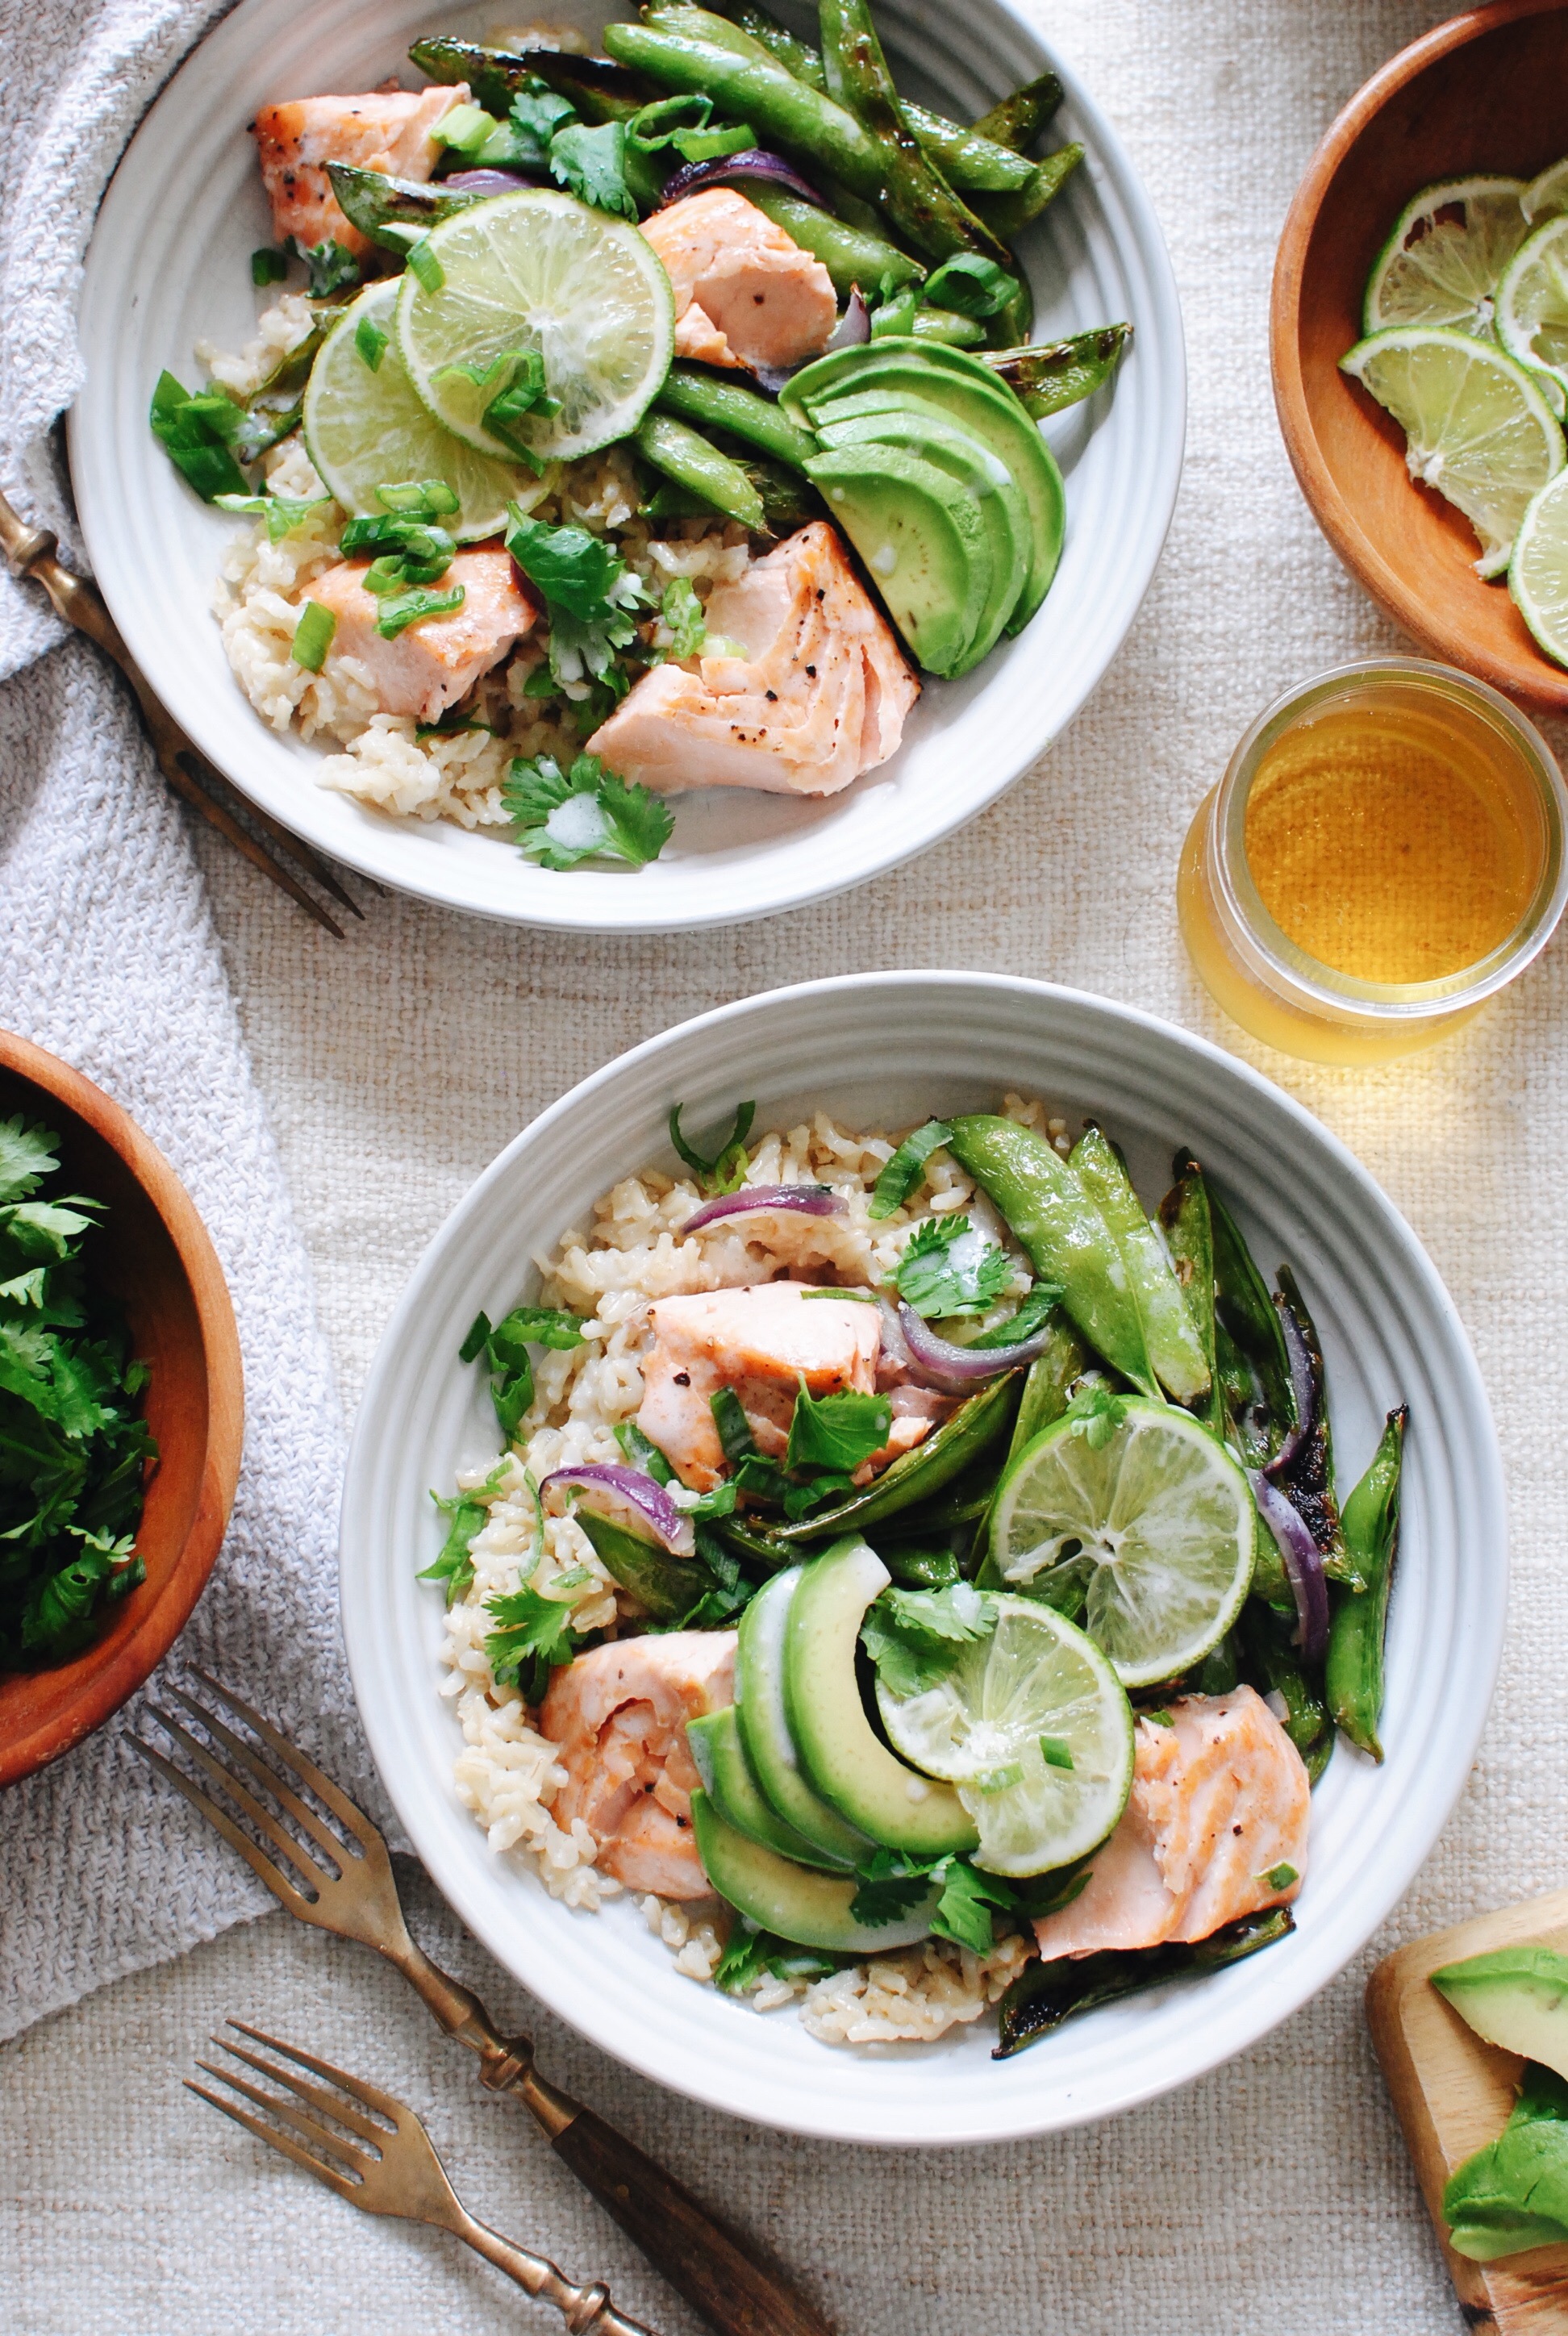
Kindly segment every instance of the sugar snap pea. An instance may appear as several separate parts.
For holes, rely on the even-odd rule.
[[[722,381],[694,367],[674,365],[655,402],[656,409],[701,427],[720,429],[799,471],[820,452],[814,434],[791,423],[777,404],[735,382]]]
[[[1327,1765],[1334,1744],[1334,1724],[1318,1682],[1303,1667],[1299,1653],[1290,1643],[1291,1622],[1253,1599],[1248,1599],[1237,1627],[1240,1674],[1261,1694],[1279,1693],[1286,1707],[1283,1728],[1301,1756],[1310,1782],[1315,1785]]]
[[[870,298],[881,287],[920,282],[927,272],[921,263],[872,232],[849,225],[796,194],[759,184],[746,186],[747,199],[826,268],[840,299],[846,299],[857,286]]]
[[[1345,1545],[1365,1586],[1359,1591],[1337,1586],[1333,1591],[1326,1675],[1327,1698],[1335,1720],[1352,1743],[1380,1763],[1384,1755],[1378,1733],[1384,1695],[1384,1647],[1390,1584],[1398,1551],[1403,1441],[1407,1419],[1407,1406],[1390,1412],[1371,1465],[1346,1500],[1342,1514]]]
[[[1289,1935],[1295,1925],[1289,1907],[1278,1906],[1242,1918],[1194,1943],[1173,1942],[1135,1950],[1107,1950],[1078,1957],[1066,1956],[1027,1962],[1003,1996],[999,2010],[999,2039],[992,2058],[1008,2058],[1055,2029],[1072,2014],[1089,2010],[1175,1978],[1196,1975],[1232,1963]]]
[[[1076,142],[1058,149],[1034,166],[1028,184],[1014,191],[996,194],[976,194],[972,208],[994,237],[1003,243],[1009,243],[1050,205],[1084,158],[1085,147]]]
[[[1052,344],[988,351],[982,360],[1009,384],[1035,418],[1039,419],[1092,396],[1113,375],[1133,335],[1130,324],[1121,323],[1096,328]]]
[[[1105,1220],[1119,1248],[1142,1316],[1149,1359],[1161,1384],[1180,1402],[1193,1406],[1208,1395],[1213,1377],[1202,1343],[1162,1243],[1144,1212],[1118,1152],[1097,1125],[1090,1122],[1074,1149],[1069,1162]]]
[[[1005,265],[1008,256],[1004,246],[960,200],[909,127],[865,0],[820,0],[823,58],[829,94],[855,115],[883,150],[885,176],[881,200],[893,223],[920,248],[944,258],[964,249],[979,252]]]
[[[569,99],[583,120],[591,124],[631,118],[656,93],[619,66],[570,52],[539,48],[510,52],[443,36],[417,40],[409,50],[410,60],[433,81],[444,85],[467,83],[475,102],[495,115],[505,117],[514,96],[526,89],[530,82],[541,82]]]
[[[654,468],[750,530],[762,530],[766,524],[763,496],[741,465],[712,445],[701,433],[665,413],[648,413],[632,436],[638,452]]]
[[[965,348],[979,348],[987,337],[985,326],[979,321],[953,311],[933,307],[922,306],[917,308],[909,326],[913,337],[936,340],[949,346]]]
[[[1172,1167],[1176,1182],[1160,1204],[1159,1215],[1178,1284],[1202,1351],[1209,1380],[1208,1391],[1195,1410],[1215,1434],[1223,1435],[1225,1427],[1224,1406],[1216,1370],[1213,1231],[1207,1183],[1200,1165],[1188,1153],[1180,1150]]]
[[[1334,1478],[1331,1427],[1328,1406],[1324,1361],[1315,1326],[1290,1267],[1281,1264],[1278,1273],[1279,1290],[1274,1302],[1288,1340],[1293,1338],[1306,1358],[1310,1387],[1308,1425],[1291,1457],[1276,1462],[1270,1474],[1296,1507],[1322,1554],[1325,1570],[1330,1576],[1359,1587],[1359,1579],[1346,1552]]]
[[[616,1582],[632,1595],[655,1621],[669,1622],[683,1617],[715,1583],[714,1576],[700,1559],[675,1557],[657,1544],[581,1506],[574,1516]]]
[[[353,226],[380,247],[406,257],[412,229],[421,236],[435,225],[483,199],[474,194],[444,190],[438,184],[406,181],[376,171],[330,161],[326,166],[336,200]]]
[[[868,1528],[921,1505],[923,1525],[929,1513],[925,1505],[988,1454],[1009,1431],[1022,1388],[1022,1373],[1015,1370],[983,1386],[917,1446],[898,1457],[871,1485],[830,1510],[781,1528],[776,1538],[784,1543],[822,1540]],[[983,1507],[990,1490],[989,1481],[979,1506]]]
[[[950,1547],[922,1543],[902,1543],[884,1539],[877,1551],[899,1587],[923,1590],[940,1590],[951,1586],[963,1577],[958,1560]]]
[[[1009,1465],[1030,1441],[1066,1412],[1074,1387],[1088,1367],[1087,1353],[1062,1309],[1057,1309],[1050,1322],[1047,1341],[1028,1368],[1007,1458]]]
[[[974,132],[1024,154],[1059,107],[1066,92],[1057,73],[1047,71],[1005,97],[972,124]]]
[[[1268,1289],[1231,1213],[1211,1183],[1209,1190],[1214,1279],[1217,1370],[1232,1430],[1247,1465],[1259,1467],[1274,1457],[1298,1416],[1281,1322]]]
[[[1034,1131],[998,1115],[975,1114],[953,1119],[947,1148],[989,1195],[1027,1252],[1040,1276],[1062,1286],[1066,1309],[1088,1342],[1134,1386],[1157,1400],[1159,1390],[1149,1359],[1142,1316],[1119,1248],[1096,1203],[1070,1166]]]

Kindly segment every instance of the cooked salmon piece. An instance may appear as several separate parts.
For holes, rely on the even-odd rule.
[[[732,1702],[736,1632],[677,1631],[598,1646],[555,1671],[540,1712],[540,1731],[557,1744],[570,1780],[551,1806],[556,1824],[565,1829],[580,1817],[599,1846],[599,1866],[631,1889],[677,1900],[706,1896],[711,1892],[691,1835],[690,1794],[700,1782],[685,1737],[687,1722]]]
[[[816,521],[787,539],[735,582],[717,587],[706,605],[708,631],[736,645],[741,656],[703,656],[695,672],[670,662],[647,673],[587,744],[620,776],[667,793],[717,785],[813,796],[835,793],[894,754],[920,687],[891,631],[856,577],[835,530]]]
[[[360,257],[372,248],[367,238],[351,224],[335,200],[325,165],[334,161],[419,182],[429,180],[441,151],[430,131],[453,107],[468,102],[468,87],[462,83],[413,93],[393,89],[353,96],[324,95],[263,107],[252,124],[263,178],[271,206],[275,241],[296,236],[306,248],[330,238]]]
[[[1035,1923],[1042,1959],[1200,1940],[1243,1915],[1295,1899],[1306,1869],[1310,1786],[1301,1757],[1268,1707],[1251,1687],[1240,1686],[1221,1697],[1189,1696],[1170,1705],[1170,1727],[1140,1718],[1136,1725],[1135,1776],[1126,1810],[1105,1846],[1095,1854],[1088,1885],[1071,1904]],[[1267,1877],[1283,1865],[1299,1878],[1275,1887]]]
[[[462,606],[449,614],[419,619],[389,640],[375,630],[381,603],[362,584],[370,561],[354,559],[335,566],[311,581],[307,594],[336,617],[332,652],[355,657],[371,672],[382,712],[432,722],[465,695],[478,677],[496,664],[536,620],[537,606],[521,586],[515,566],[503,548],[487,545],[458,550],[446,573],[430,589],[442,594],[461,584],[466,595]]]
[[[837,311],[834,288],[826,268],[739,192],[716,187],[679,200],[642,222],[642,232],[663,263],[676,294],[676,356],[720,366],[788,369],[822,352],[835,328]]]
[[[799,1283],[780,1281],[657,1300],[648,1310],[654,1343],[642,1363],[645,1395],[637,1416],[639,1428],[662,1450],[685,1484],[702,1493],[715,1486],[724,1475],[725,1455],[708,1398],[722,1387],[735,1391],[761,1452],[780,1458],[786,1449],[791,1416],[802,1379],[814,1398],[848,1389],[872,1393],[881,1333],[877,1308],[852,1300],[813,1296]]]

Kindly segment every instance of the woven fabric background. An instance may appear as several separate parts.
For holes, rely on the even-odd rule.
[[[252,1068],[315,1272],[317,1300],[350,1406],[400,1286],[429,1235],[476,1172],[540,1105],[625,1045],[717,1001],[815,974],[920,963],[991,968],[1074,982],[1164,1013],[1259,1061],[1355,1147],[1426,1240],[1475,1339],[1500,1427],[1512,1498],[1514,1578],[1502,1684],[1472,1784],[1415,1890],[1357,1966],[1260,2048],[1185,2092],[1102,2128],[1005,2149],[896,2156],[799,2143],[714,2117],[633,2078],[521,2000],[426,1893],[415,1900],[416,1928],[508,2017],[534,2020],[544,2064],[796,2265],[850,2336],[1072,2329],[1076,2336],[1456,2331],[1460,2324],[1364,2034],[1359,1991],[1372,1960],[1401,1938],[1561,1882],[1568,1656],[1560,1424],[1567,1406],[1563,944],[1468,1032],[1410,1063],[1373,1073],[1322,1072],[1265,1055],[1224,1023],[1191,976],[1174,928],[1173,875],[1184,827],[1251,714],[1288,682],[1396,639],[1336,565],[1299,499],[1276,433],[1267,370],[1267,298],[1274,243],[1299,173],[1332,112],[1388,54],[1448,11],[1416,0],[1056,0],[1041,15],[1123,131],[1166,227],[1185,307],[1193,387],[1187,473],[1166,557],[1125,652],[1074,729],[996,809],[941,849],[856,896],[784,920],[700,938],[560,943],[386,900],[346,947],[317,938],[221,848],[196,842]],[[381,2079],[426,2111],[469,2203],[674,2336],[692,2322],[509,2108],[485,2098],[390,1973],[276,1916],[112,1987],[40,2024],[0,2054],[0,2322],[21,2336],[248,2336],[536,2325],[493,2275],[433,2235],[362,2221],[192,2103],[178,2080],[222,2016],[250,2019]],[[29,687],[64,689],[72,649],[51,657]]]

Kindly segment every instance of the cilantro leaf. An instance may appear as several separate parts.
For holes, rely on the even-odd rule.
[[[701,655],[706,639],[706,628],[703,607],[689,577],[674,577],[665,588],[660,607],[661,621],[670,636],[669,645],[662,654],[676,662]]]
[[[747,1916],[738,1916],[714,1972],[715,1984],[728,1992],[745,1992],[765,1974],[794,1979],[824,1977],[854,1959],[801,1946],[757,1928]]]
[[[583,753],[564,774],[555,757],[514,758],[502,788],[502,803],[511,815],[520,849],[538,864],[553,871],[565,871],[591,857],[609,858],[636,869],[657,858],[673,830],[673,816],[665,803],[648,788],[626,783],[605,769],[598,757]]]
[[[479,1487],[470,1493],[446,1497],[432,1493],[432,1498],[440,1513],[449,1520],[448,1531],[441,1551],[432,1564],[418,1574],[417,1579],[444,1581],[448,1608],[463,1601],[476,1574],[469,1545],[487,1523],[489,1503],[498,1492],[509,1464],[503,1459]]]
[[[577,119],[575,110],[568,99],[531,75],[523,87],[512,95],[506,125],[512,136],[512,161],[499,165],[487,154],[488,166],[538,170],[547,167],[551,141],[559,131]]]
[[[984,1312],[994,1303],[1013,1275],[1012,1262],[1001,1247],[973,1229],[965,1215],[927,1219],[920,1224],[900,1260],[895,1281],[900,1296],[917,1312],[928,1319],[944,1319]]]
[[[363,275],[358,259],[346,246],[329,238],[307,247],[296,236],[290,236],[285,244],[306,264],[308,271],[308,296],[314,299],[329,298],[334,293],[359,283]]]
[[[1071,1434],[1081,1436],[1092,1450],[1101,1450],[1122,1424],[1126,1413],[1126,1398],[1116,1392],[1105,1379],[1096,1377],[1080,1387],[1068,1406],[1066,1416]]]
[[[849,1909],[852,1919],[872,1927],[882,1927],[909,1915],[929,1895],[932,1879],[948,1861],[920,1861],[893,1849],[877,1848],[856,1872],[857,1887]]]
[[[631,1418],[617,1424],[614,1433],[627,1464],[643,1472],[661,1484],[669,1484],[674,1473],[665,1455],[643,1432]]]
[[[892,1416],[888,1397],[849,1390],[813,1399],[802,1377],[792,1418],[786,1464],[791,1472],[819,1469],[847,1476],[886,1444]]]
[[[627,598],[623,583],[629,572],[613,547],[605,540],[576,526],[552,527],[526,516],[515,504],[511,506],[505,543],[514,561],[543,596],[552,609],[564,608],[586,623],[607,622]]]
[[[597,797],[606,825],[605,852],[635,868],[656,861],[673,832],[674,816],[665,801],[647,786],[628,783],[608,770],[601,778]]]
[[[549,166],[551,176],[567,190],[592,207],[637,221],[638,209],[626,180],[626,124],[622,120],[590,127],[576,122],[557,131],[550,143]]]
[[[947,1863],[941,1896],[930,1923],[933,1933],[987,1956],[996,1944],[992,1908],[1011,1913],[1017,1903],[1015,1893],[1001,1877],[980,1871],[966,1860],[955,1857]]]
[[[205,501],[211,502],[221,493],[248,494],[247,481],[229,446],[246,419],[243,409],[219,392],[191,394],[165,369],[155,386],[149,414],[149,425],[189,484]]]
[[[25,1124],[20,1114],[0,1122],[0,1202],[8,1203],[30,1198],[46,1175],[57,1167],[57,1138],[41,1125]]]
[[[521,1419],[533,1402],[534,1387],[530,1348],[536,1345],[564,1351],[583,1343],[579,1319],[562,1309],[517,1307],[493,1327],[482,1312],[475,1319],[459,1350],[460,1359],[468,1363],[482,1358],[492,1375],[491,1393],[498,1422],[509,1445]]]
[[[1026,1295],[1012,1317],[968,1343],[973,1349],[985,1350],[1008,1347],[1030,1338],[1042,1328],[1063,1295],[1060,1285],[1037,1280]]]
[[[497,1626],[485,1639],[485,1653],[499,1685],[516,1685],[529,1705],[541,1701],[551,1669],[570,1662],[575,1650],[570,1602],[543,1596],[524,1583],[515,1593],[496,1595],[485,1602],[484,1612]]]
[[[989,1635],[996,1626],[994,1601],[964,1581],[939,1591],[885,1590],[869,1607],[862,1625],[861,1641],[883,1683],[894,1697],[904,1698],[925,1693],[950,1674],[959,1646]]]

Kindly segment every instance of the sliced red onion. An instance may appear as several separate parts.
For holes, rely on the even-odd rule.
[[[687,1219],[680,1231],[687,1233],[736,1214],[767,1211],[794,1212],[816,1217],[842,1216],[847,1203],[829,1186],[814,1184],[746,1187],[706,1202]]]
[[[564,1514],[567,1495],[575,1491],[586,1504],[612,1523],[646,1538],[650,1536],[670,1553],[687,1558],[696,1553],[695,1530],[690,1517],[677,1507],[664,1486],[639,1470],[619,1465],[590,1464],[553,1471],[540,1486],[541,1499],[553,1514]]]
[[[790,191],[818,208],[828,208],[823,194],[783,157],[765,150],[749,149],[730,155],[681,166],[665,184],[659,208],[664,208],[706,187],[747,181],[765,181]]]
[[[1286,1473],[1317,1426],[1320,1387],[1311,1353],[1293,1308],[1278,1296],[1275,1301],[1283,1336],[1297,1413],[1296,1423],[1287,1435],[1279,1453],[1266,1465],[1266,1475],[1276,1480]]]
[[[968,1348],[940,1337],[907,1301],[900,1300],[896,1317],[903,1345],[922,1377],[944,1393],[971,1393],[977,1384],[1033,1361],[1047,1342],[1051,1331],[1044,1326],[1036,1334],[1011,1346],[983,1348]]]
[[[1326,1650],[1329,1625],[1328,1595],[1321,1554],[1307,1525],[1287,1496],[1260,1471],[1247,1471],[1259,1512],[1280,1550],[1299,1616],[1297,1641],[1305,1660],[1319,1661]]]
[[[870,310],[859,287],[854,284],[844,311],[826,346],[824,354],[840,348],[863,345],[871,339]]]
[[[436,191],[459,191],[483,198],[505,195],[552,183],[545,177],[492,168],[477,168],[451,174],[437,182]]]

